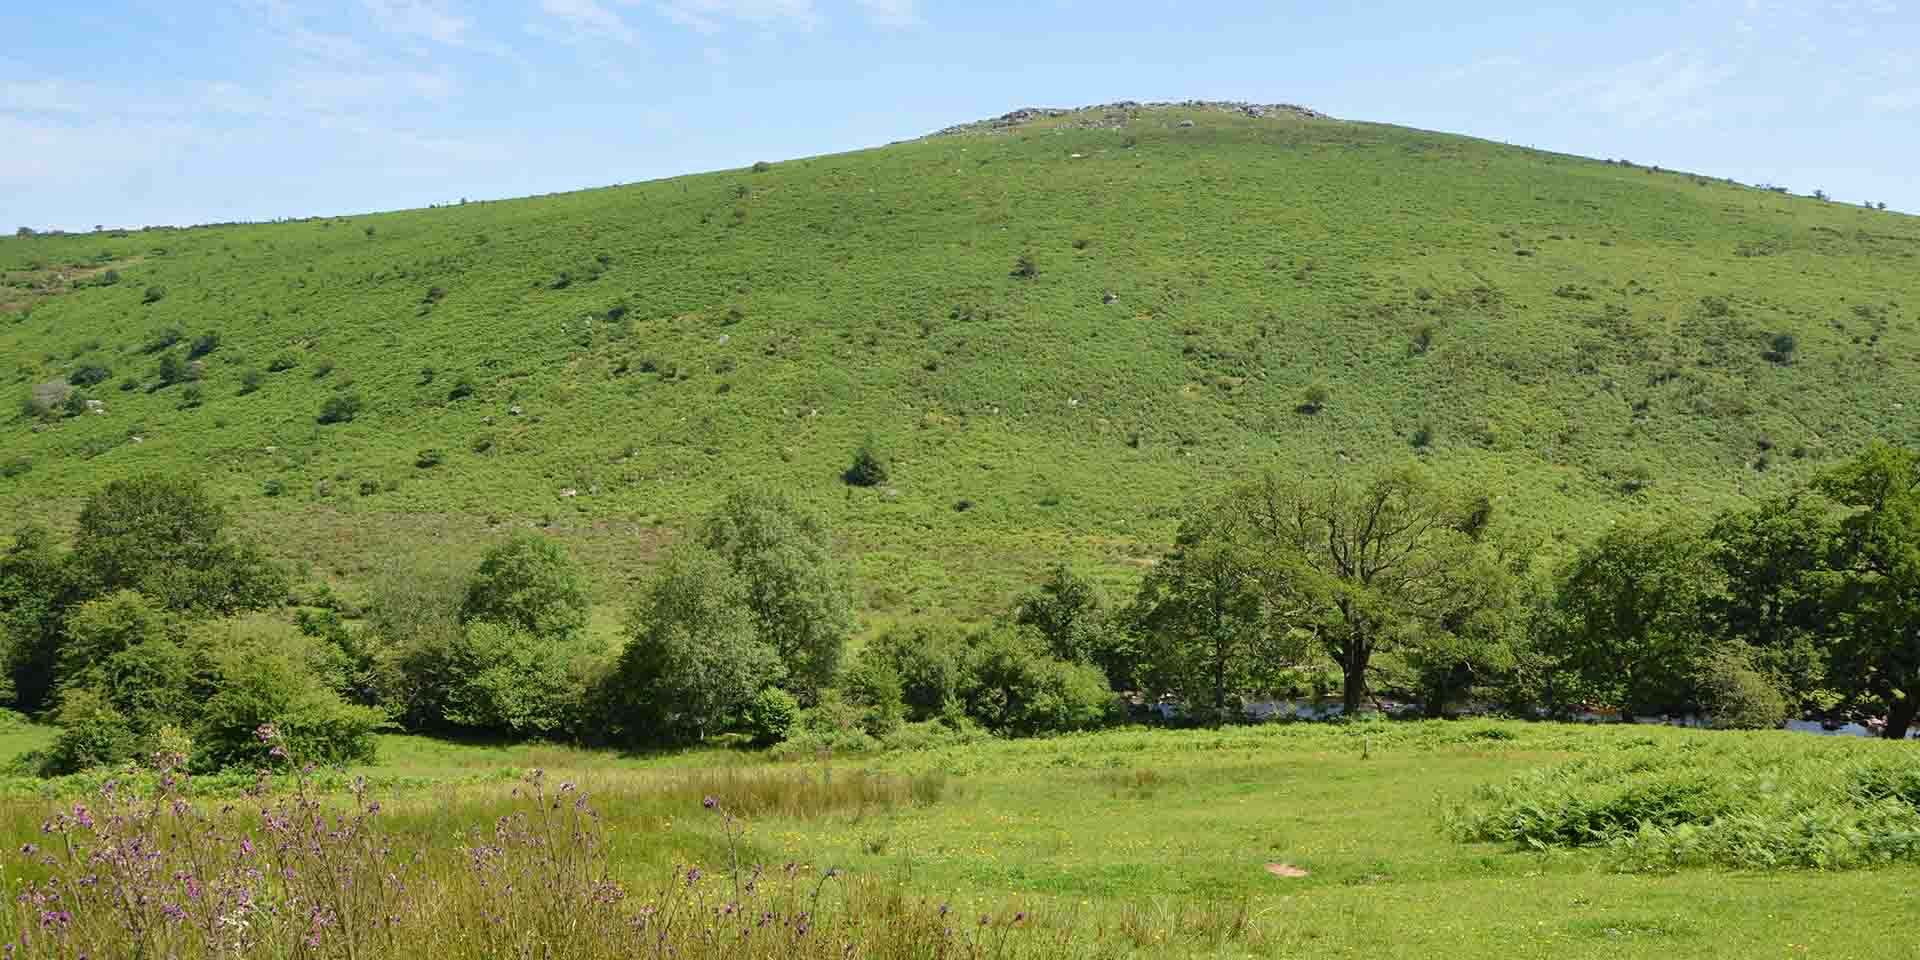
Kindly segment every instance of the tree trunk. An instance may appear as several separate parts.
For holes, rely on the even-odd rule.
[[[1886,725],[1882,732],[1883,738],[1899,740],[1905,739],[1916,717],[1920,712],[1920,698],[1910,694],[1898,699],[1889,698]]]
[[[1365,681],[1367,658],[1360,650],[1352,650],[1343,659],[1343,716],[1350,718],[1357,718],[1365,693]]]

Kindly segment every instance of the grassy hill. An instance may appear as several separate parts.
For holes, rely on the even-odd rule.
[[[1118,563],[1151,552],[1185,500],[1250,470],[1322,473],[1420,456],[1440,475],[1489,489],[1508,519],[1574,540],[1625,510],[1687,515],[1803,481],[1876,435],[1912,443],[1920,378],[1920,221],[1671,172],[1304,114],[1181,107],[1063,113],[845,154],[546,197],[294,222],[0,239],[0,371],[14,397],[0,417],[0,520],[66,521],[80,497],[106,479],[152,469],[199,472],[281,551],[351,577],[366,552],[402,541],[460,551],[518,520],[551,524],[617,581],[732,484],[779,484],[828,511],[858,554],[870,609],[981,606],[1056,554]],[[839,477],[865,437],[891,461],[887,484],[851,489]]]

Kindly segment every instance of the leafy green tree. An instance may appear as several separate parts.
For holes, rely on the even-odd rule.
[[[1630,524],[1614,527],[1586,546],[1561,570],[1556,582],[1555,620],[1546,642],[1588,689],[1618,705],[1626,717],[1643,710],[1666,710],[1687,705],[1694,699],[1693,680],[1703,659],[1712,652],[1708,611],[1720,591],[1720,577],[1699,534],[1681,527]]]
[[[592,653],[579,641],[568,642],[541,637],[517,625],[482,621],[469,624],[449,648],[439,680],[446,687],[442,700],[445,721],[459,726],[518,735],[550,736],[566,730],[577,721],[585,697],[569,667],[576,658]]]
[[[871,641],[867,648],[873,655],[885,657],[898,677],[907,719],[914,722],[957,718],[963,713],[959,698],[965,668],[966,638],[957,628],[946,625],[917,624],[910,627],[891,629]]]
[[[37,712],[50,705],[67,613],[86,596],[83,580],[67,555],[56,548],[51,533],[39,526],[26,526],[16,532],[13,543],[0,557],[0,640],[5,652],[7,674],[0,687],[10,687],[12,702],[22,711]]]
[[[1110,604],[1098,585],[1063,563],[1055,563],[1043,584],[1017,601],[1014,617],[1015,624],[1033,627],[1045,640],[1052,655],[1059,659],[1071,661],[1096,661],[1109,631],[1108,617]]]
[[[1711,603],[1712,617],[1728,639],[1748,645],[1751,668],[1780,677],[1794,701],[1828,704],[1833,698],[1826,688],[1826,635],[1832,617],[1837,580],[1829,566],[1838,531],[1831,505],[1813,496],[1795,494],[1720,514],[1706,535],[1709,557],[1719,571],[1724,589]]]
[[[672,553],[641,590],[628,619],[628,641],[610,682],[613,727],[629,740],[648,741],[701,740],[740,721],[749,702],[762,689],[781,680],[785,669],[778,651],[762,640],[755,626],[746,583],[721,556],[694,545]]]
[[[1273,619],[1311,638],[1342,670],[1344,710],[1356,716],[1369,689],[1369,671],[1377,654],[1420,649],[1457,650],[1469,637],[1461,631],[1501,594],[1499,565],[1486,562],[1476,535],[1486,527],[1475,501],[1449,497],[1416,468],[1384,469],[1362,486],[1339,481],[1290,485],[1270,475],[1235,492],[1226,509],[1242,513],[1256,551],[1257,577]]]
[[[1876,441],[1851,461],[1819,479],[1817,488],[1848,510],[1840,522],[1830,565],[1838,572],[1836,631],[1830,650],[1831,679],[1857,699],[1879,703],[1885,710],[1884,737],[1903,739],[1920,713],[1920,457],[1913,451]]]
[[[166,639],[168,625],[166,613],[147,597],[124,588],[102,598],[79,604],[68,616],[57,664],[57,682],[63,684],[86,685],[89,671],[117,653],[140,644]]]
[[[726,561],[744,588],[759,639],[776,650],[785,665],[787,686],[804,703],[813,702],[821,689],[831,685],[838,673],[847,639],[855,627],[851,592],[846,571],[833,555],[831,538],[822,518],[777,494],[737,492],[727,497],[703,527],[699,542]]]
[[[1173,547],[1145,577],[1129,614],[1145,645],[1137,674],[1147,693],[1177,695],[1190,709],[1206,704],[1215,719],[1225,719],[1238,696],[1262,686],[1287,662],[1286,626],[1272,618],[1263,578],[1269,570],[1245,513],[1223,500],[1192,511],[1180,525]]]
[[[123,589],[138,590],[170,611],[223,614],[272,606],[285,600],[287,576],[250,544],[235,541],[227,535],[225,515],[198,482],[166,475],[150,474],[111,482],[87,500],[80,513],[74,544],[74,561],[88,580],[88,592],[96,595]]]
[[[536,636],[556,640],[572,640],[586,628],[592,607],[586,576],[562,543],[532,534],[518,534],[486,551],[468,586],[459,616],[464,624],[487,621],[515,626]]]

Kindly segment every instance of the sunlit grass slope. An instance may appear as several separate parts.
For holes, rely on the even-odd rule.
[[[0,372],[13,396],[0,419],[0,519],[66,519],[77,498],[104,480],[144,470],[196,471],[289,548],[338,561],[368,540],[413,530],[442,543],[482,537],[495,521],[546,520],[627,558],[738,483],[775,483],[826,509],[859,550],[892,551],[887,571],[917,606],[963,591],[950,571],[994,567],[1004,544],[1115,557],[1161,536],[1188,497],[1246,471],[1326,472],[1421,456],[1442,476],[1487,487],[1514,521],[1576,537],[1620,511],[1694,512],[1801,481],[1876,436],[1912,442],[1920,364],[1920,221],[1679,174],[1362,122],[1160,108],[1099,129],[1070,114],[999,133],[932,137],[868,151],[524,200],[283,223],[0,240]],[[74,416],[29,416],[25,401],[88,367],[107,378],[80,388]],[[892,463],[885,485],[849,489],[839,477],[866,436]],[[166,356],[197,380],[158,387]],[[320,424],[327,402],[352,399],[358,411]],[[193,359],[194,339],[210,332],[219,345]],[[1314,385],[1327,393],[1317,413],[1302,406]]]

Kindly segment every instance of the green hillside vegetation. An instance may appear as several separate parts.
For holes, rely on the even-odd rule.
[[[515,520],[549,524],[612,586],[651,566],[664,543],[735,487],[779,486],[824,514],[858,564],[862,606],[871,614],[945,607],[977,617],[1060,556],[1094,559],[1114,581],[1164,543],[1190,497],[1266,468],[1301,477],[1421,458],[1442,482],[1490,491],[1504,521],[1577,544],[1618,515],[1695,516],[1808,481],[1878,437],[1911,444],[1920,368],[1920,221],[1636,165],[1581,159],[1403,128],[1302,116],[1167,108],[1043,117],[1008,130],[936,136],[872,150],[539,198],[281,223],[0,238],[0,351],[13,407],[0,418],[0,517],[63,523],[99,483],[151,471],[196,474],[277,552],[354,580],[369,575],[373,547],[416,542],[471,557]]]

